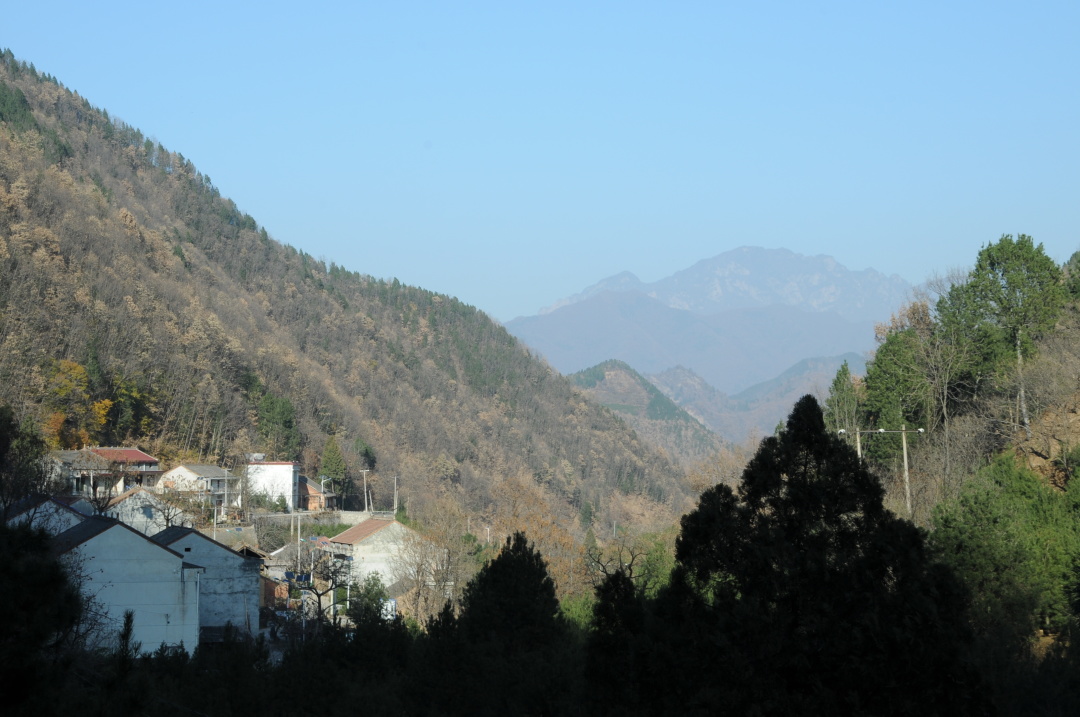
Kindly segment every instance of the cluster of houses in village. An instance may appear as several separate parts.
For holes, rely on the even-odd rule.
[[[135,448],[89,448],[77,451],[58,451],[51,454],[52,474],[67,488],[58,495],[28,497],[7,513],[8,524],[29,523],[53,535],[53,551],[61,557],[88,600],[98,621],[92,629],[101,644],[118,635],[126,612],[133,612],[134,639],[149,653],[162,645],[193,651],[197,645],[222,640],[227,630],[250,637],[266,627],[266,616],[288,611],[290,592],[296,594],[299,550],[285,556],[265,553],[257,546],[216,540],[218,517],[242,510],[245,493],[281,497],[289,514],[330,509],[334,498],[318,482],[302,477],[296,463],[262,461],[257,455],[246,465],[246,491],[239,478],[221,467],[185,464],[162,472],[157,459]],[[385,585],[407,590],[395,577],[394,558],[412,531],[389,516],[363,513],[351,515],[356,525],[337,536],[303,540],[307,557],[320,550],[348,563],[350,582],[360,582],[370,573],[379,572]],[[178,495],[213,509],[213,528],[208,534],[193,527],[193,520],[167,498]],[[293,601],[292,607],[303,610],[303,602]],[[295,536],[300,541],[299,518]]]
[[[326,488],[327,479],[314,480],[300,474],[299,466],[296,462],[265,461],[262,454],[252,454],[244,469],[246,483],[227,469],[213,465],[187,464],[162,472],[158,459],[136,448],[126,447],[91,447],[79,450],[55,451],[51,454],[50,468],[54,478],[67,487],[69,494],[89,497],[118,495],[134,488],[141,487],[155,494],[175,493],[198,496],[219,515],[243,509],[244,496],[260,496],[272,502],[280,502],[289,512],[333,509],[336,496]]]

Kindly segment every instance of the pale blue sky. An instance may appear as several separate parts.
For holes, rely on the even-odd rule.
[[[277,239],[347,268],[452,294],[504,321],[536,310],[624,269],[650,282],[739,245],[782,247],[804,254],[829,254],[851,269],[873,268],[914,281],[972,263],[980,247],[1006,233],[1030,233],[1060,263],[1080,247],[1080,3],[547,2],[314,3],[305,8],[293,2],[78,3],[35,0],[4,9],[0,45],[189,160]]]

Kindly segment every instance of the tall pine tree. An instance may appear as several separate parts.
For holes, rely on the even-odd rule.
[[[735,714],[965,714],[981,711],[975,682],[961,660],[966,642],[963,593],[952,574],[929,557],[921,529],[884,509],[882,485],[850,447],[827,428],[816,399],[807,395],[797,403],[782,432],[763,440],[736,490],[721,484],[704,493],[697,509],[683,518],[671,586],[653,605],[643,639],[626,639],[610,633],[626,620],[603,622],[610,644],[640,645],[648,664],[638,668],[634,677],[644,711],[664,712],[669,701],[691,711],[723,710]],[[632,605],[624,595],[610,607],[598,607],[597,615],[632,615]]]

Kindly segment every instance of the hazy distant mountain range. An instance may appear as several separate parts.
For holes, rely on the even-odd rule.
[[[654,299],[668,307],[703,315],[742,309],[788,306],[812,312],[832,312],[852,321],[883,321],[905,300],[911,286],[897,275],[887,276],[872,269],[852,272],[827,255],[804,256],[785,249],[768,249],[744,246],[698,262],[691,267],[651,283],[642,282],[632,273],[624,272],[600,281],[578,293],[538,312],[543,315],[605,292],[634,292]]]
[[[722,436],[737,441],[754,431],[770,432],[802,392],[824,392],[843,359],[860,366],[866,353],[873,348],[873,323],[886,321],[908,297],[911,286],[898,276],[887,276],[875,270],[850,271],[828,256],[803,256],[787,250],[740,247],[657,281],[645,284],[627,271],[604,280],[532,316],[515,319],[506,325],[511,332],[541,354],[561,373],[575,373],[612,359],[623,361],[646,376],[681,406]]]

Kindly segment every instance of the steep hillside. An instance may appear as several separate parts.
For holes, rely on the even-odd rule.
[[[590,398],[614,411],[634,429],[638,435],[653,445],[663,449],[667,454],[684,466],[694,465],[717,454],[723,448],[723,441],[628,365],[619,361],[612,360],[567,377],[573,383],[582,388]]]
[[[412,511],[448,493],[469,512],[506,525],[562,516],[559,531],[583,532],[572,519],[584,505],[599,519],[625,499],[646,499],[659,511],[682,511],[688,504],[679,469],[644,445],[608,411],[591,403],[481,312],[450,297],[348,270],[278,243],[184,158],[7,54],[0,60],[0,400],[39,424],[53,446],[136,442],[171,463],[183,459],[232,464],[248,450],[301,461],[306,472],[315,476],[327,437],[336,436],[352,469],[368,468],[377,506],[390,506],[395,476]]]

